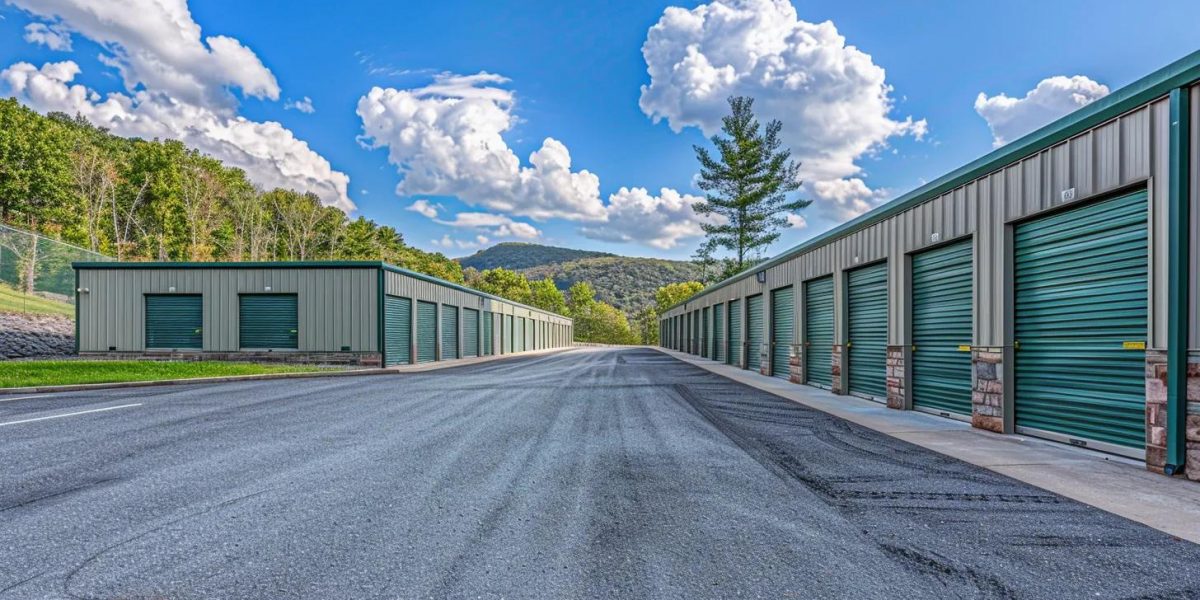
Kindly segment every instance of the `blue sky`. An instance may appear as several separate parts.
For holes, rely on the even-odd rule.
[[[766,0],[703,3],[629,2],[555,2],[325,3],[140,0],[133,11],[95,0],[16,0],[0,7],[0,93],[16,96],[39,110],[79,111],[125,135],[173,135],[242,167],[262,186],[292,185],[402,231],[410,243],[458,257],[499,241],[522,240],[648,256],[686,257],[696,248],[699,219],[689,209],[696,165],[691,145],[704,142],[730,92],[754,95],[762,117],[783,119],[789,144],[806,165],[803,195],[816,201],[766,254],[783,249],[977,157],[993,147],[1197,49],[1193,27],[1200,13],[1195,2],[1009,1],[998,11],[983,2],[804,2],[792,7]],[[295,109],[307,97],[314,112]]]

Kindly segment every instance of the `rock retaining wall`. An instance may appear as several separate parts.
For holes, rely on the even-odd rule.
[[[0,359],[45,358],[68,356],[75,354],[75,330],[74,321],[67,317],[44,315],[30,315],[18,313],[0,313]]]

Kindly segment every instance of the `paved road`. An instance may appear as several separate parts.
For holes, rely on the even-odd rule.
[[[520,598],[635,597],[692,598],[1200,598],[1200,547],[1091,508],[742,386],[654,351],[586,349],[423,374],[115,390],[0,403],[0,597]]]

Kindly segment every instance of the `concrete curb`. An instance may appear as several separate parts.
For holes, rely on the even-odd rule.
[[[409,365],[400,365],[383,368],[368,368],[290,373],[280,373],[143,381],[121,382],[6,388],[0,388],[0,396],[20,394],[59,393],[83,391],[177,385],[222,383],[244,381],[380,375],[395,375],[407,373],[417,373],[515,358],[546,355],[570,350],[575,347],[565,347],[533,351],[528,351],[516,354],[493,355]]]
[[[1185,540],[1200,544],[1200,484],[1149,472],[1142,462],[1017,434],[998,434],[971,427],[968,423],[916,411],[904,411],[887,408],[884,404],[794,383],[678,352],[655,347],[659,352],[732,380],[941,454],[996,472],[1014,479],[1148,526]]]
[[[56,393],[97,390],[177,385],[219,383],[243,381],[356,376],[396,374],[392,370],[376,368],[321,371],[291,373],[272,373],[260,374],[144,381],[120,382],[8,388],[0,388],[0,396],[17,394]]]

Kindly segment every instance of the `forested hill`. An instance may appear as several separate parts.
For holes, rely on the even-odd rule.
[[[534,267],[590,258],[616,256],[608,253],[516,242],[504,242],[479,251],[469,256],[457,259],[463,268],[473,268],[481,271],[498,267],[513,270],[522,270]]]
[[[361,217],[351,220],[340,208],[323,205],[316,196],[285,189],[261,189],[248,180],[245,173],[172,140],[142,140],[117,137],[89,124],[85,119],[59,113],[42,115],[10,99],[0,99],[0,221],[124,260],[229,261],[346,259],[381,260],[456,282],[463,282],[460,264],[440,254],[422,251],[406,244],[399,231]],[[1,238],[0,243],[23,264],[45,259]],[[20,287],[35,290],[38,265],[25,265]]]
[[[608,253],[563,248],[524,243],[502,243],[458,260],[464,268],[473,268],[481,271],[498,267],[521,272],[531,280],[539,280],[550,276],[561,291],[578,282],[589,282],[596,289],[596,298],[632,314],[654,302],[654,293],[659,287],[672,283],[701,279],[700,268],[691,262],[618,256]]]

